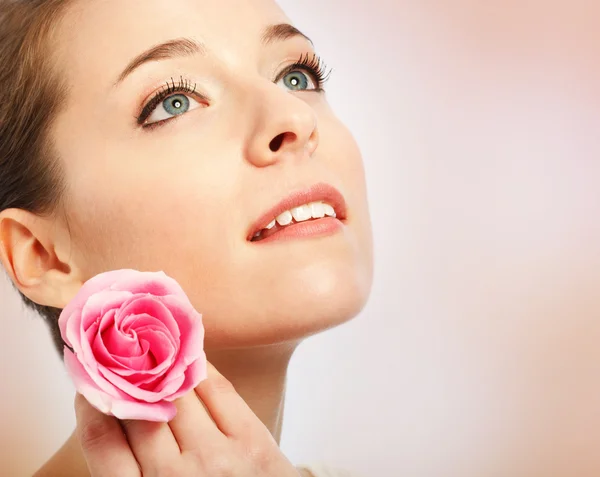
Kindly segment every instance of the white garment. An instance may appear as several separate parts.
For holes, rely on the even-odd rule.
[[[330,467],[324,464],[318,463],[314,463],[312,464],[305,464],[298,466],[301,469],[308,471],[316,477],[361,477],[356,474],[352,473],[348,470]]]

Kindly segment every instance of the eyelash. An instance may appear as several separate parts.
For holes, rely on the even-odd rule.
[[[167,81],[165,86],[152,97],[142,110],[141,114],[136,119],[138,124],[146,128],[150,128],[162,122],[154,123],[149,125],[143,126],[143,124],[161,102],[174,93],[181,93],[194,94],[196,86],[196,83],[192,86],[190,81],[180,76],[180,81],[176,84],[172,77],[170,83]]]
[[[284,69],[277,77],[276,82],[288,74],[297,69],[306,69],[311,73],[317,84],[314,91],[322,92],[324,83],[328,81],[332,70],[327,68],[327,66],[318,55],[313,53],[312,57],[302,55],[298,61]]]
[[[195,94],[196,84],[192,85],[190,81],[181,77],[177,84],[171,77],[171,84],[167,81],[165,86],[153,96],[143,108],[139,116],[135,117],[139,126],[149,129],[157,126],[171,119],[159,121],[148,125],[143,124],[148,118],[160,103],[173,94],[178,93]],[[332,70],[327,68],[327,66],[318,55],[314,54],[310,58],[309,54],[301,55],[299,60],[286,68],[277,76],[276,83],[288,74],[298,69],[303,69],[307,70],[316,82],[316,87],[313,91],[320,92],[324,91],[323,86],[328,80],[331,74]]]

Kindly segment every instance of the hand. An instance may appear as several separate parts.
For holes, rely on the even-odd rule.
[[[271,434],[235,390],[232,384],[209,363],[208,368],[208,378],[200,383],[195,389],[175,402],[178,410],[176,417],[170,423],[162,423],[143,421],[120,421],[114,417],[102,414],[90,405],[78,392],[75,399],[75,409],[77,421],[77,433],[91,477],[268,477],[299,477],[299,472],[282,453]]]

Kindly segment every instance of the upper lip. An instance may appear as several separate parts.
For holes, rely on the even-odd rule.
[[[343,195],[334,187],[325,183],[320,183],[311,187],[294,192],[261,215],[250,228],[247,238],[250,241],[255,234],[263,229],[282,213],[293,208],[313,202],[322,201],[327,203],[333,207],[337,218],[340,220],[345,220],[347,207]]]

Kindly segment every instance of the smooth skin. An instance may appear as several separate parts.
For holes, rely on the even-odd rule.
[[[179,282],[203,318],[207,359],[227,378],[276,443],[280,441],[288,364],[296,348],[305,338],[353,319],[366,303],[372,283],[372,237],[362,156],[353,136],[329,107],[325,93],[311,87],[296,91],[277,77],[287,67],[317,50],[302,34],[265,40],[264,34],[271,26],[292,23],[273,0],[75,0],[54,32],[51,48],[56,68],[68,87],[67,103],[54,122],[50,135],[66,177],[65,211],[43,218],[15,208],[0,213],[0,258],[16,286],[36,303],[62,308],[74,297],[85,281],[103,271],[127,268],[164,272]],[[347,218],[341,231],[332,235],[261,244],[247,241],[248,230],[259,217],[292,193],[321,183],[331,184],[341,192],[347,204]],[[152,130],[142,128],[135,119],[149,98],[173,78],[177,84],[181,77],[195,86],[190,109]],[[88,466],[75,431],[39,475],[85,477]],[[147,62],[117,82],[125,67],[140,54],[159,43],[186,37],[203,44],[202,52]],[[356,96],[347,100],[360,101],[367,85],[357,60]],[[202,418],[191,419],[184,408],[179,417],[203,429]],[[285,466],[273,448],[268,449],[274,466]],[[232,416],[242,416],[232,397]],[[230,445],[225,454],[230,457],[237,455]]]

